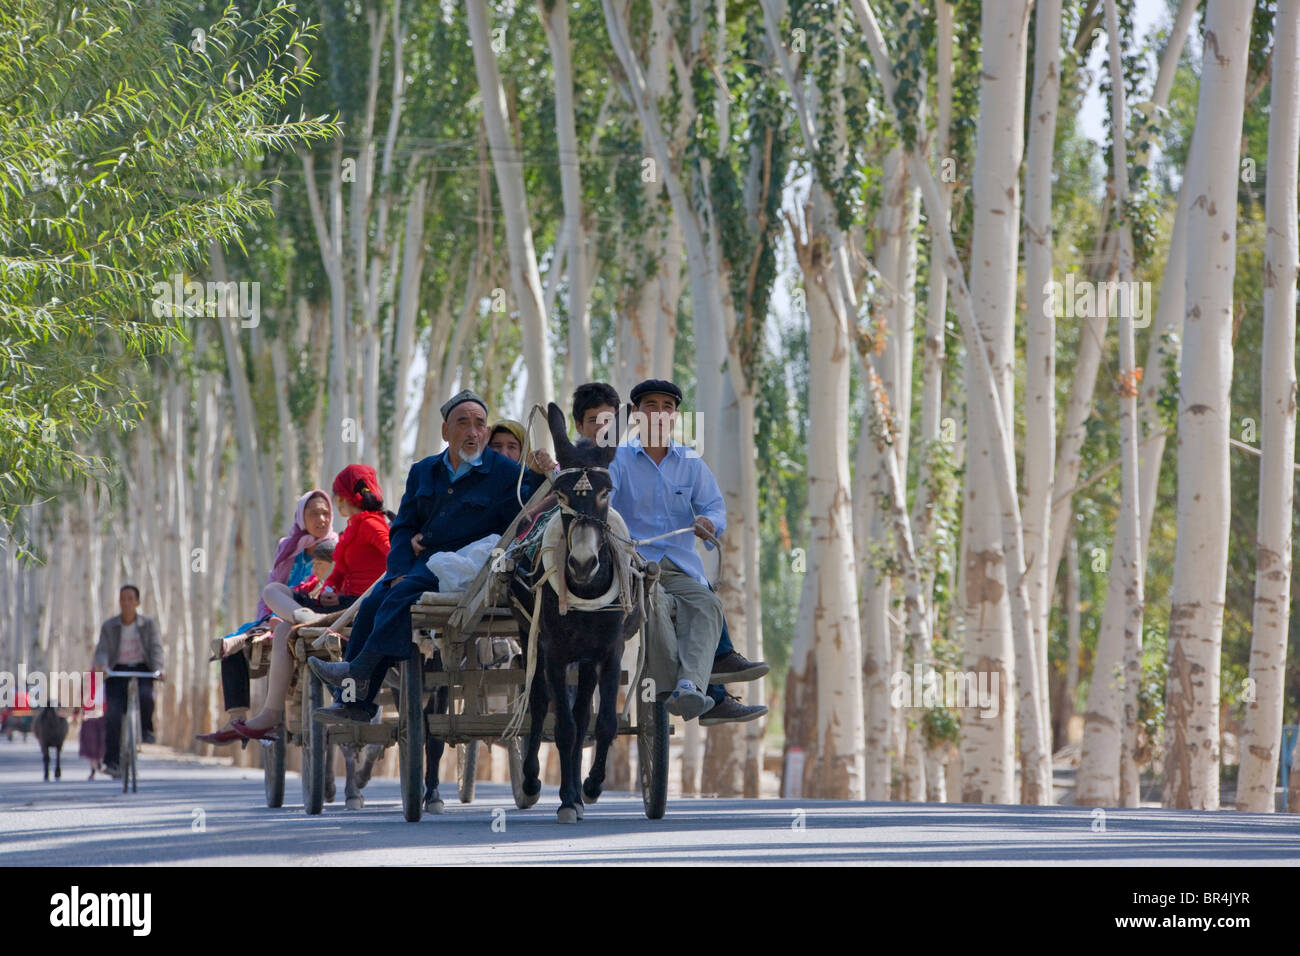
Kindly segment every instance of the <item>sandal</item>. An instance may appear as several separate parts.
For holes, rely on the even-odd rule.
[[[233,742],[242,739],[240,733],[233,729],[233,722],[231,727],[210,733],[196,735],[196,739],[206,743],[220,745]]]
[[[249,728],[243,720],[232,721],[232,730],[238,738],[246,740],[275,741],[279,740],[279,732],[282,726],[278,724],[270,728],[260,729]]]

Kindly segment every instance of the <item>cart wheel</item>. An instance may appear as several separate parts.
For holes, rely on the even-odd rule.
[[[309,671],[302,682],[303,692],[302,720],[304,726],[302,756],[302,778],[304,809],[308,815],[319,815],[323,810],[324,780],[327,770],[325,757],[326,745],[326,731],[323,725],[314,720],[314,712],[322,705],[323,685],[319,678]]]
[[[637,710],[638,722],[637,732],[639,772],[642,795],[647,819],[659,819],[663,817],[666,808],[669,746],[669,723],[665,705],[654,701],[648,702],[638,700]]]
[[[540,788],[537,794],[530,796],[523,791],[524,774],[523,769],[523,757],[524,739],[520,736],[515,736],[509,740],[507,744],[510,778],[513,796],[518,809],[528,809],[537,803],[541,793]]]
[[[426,735],[423,708],[423,658],[417,651],[401,664],[401,688],[397,740],[399,753],[400,775],[404,814],[407,822],[418,822],[422,816],[424,743]]]
[[[262,761],[264,772],[265,795],[268,808],[278,808],[283,806],[285,783],[285,764],[286,746],[282,730],[280,736],[268,746],[262,747]]]
[[[131,791],[135,794],[138,790],[138,751],[142,740],[140,707],[137,695],[134,701],[132,727],[133,744],[131,754]]]
[[[457,746],[459,789],[459,798],[462,803],[470,803],[474,800],[479,745],[477,741]]]
[[[128,710],[122,721],[120,733],[119,758],[119,767],[121,772],[123,793],[129,792],[133,772],[134,756],[134,729],[128,701]]]

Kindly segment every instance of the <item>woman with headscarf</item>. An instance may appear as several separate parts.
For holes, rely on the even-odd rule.
[[[321,616],[316,612],[346,608],[359,599],[376,579],[384,575],[389,549],[389,523],[381,489],[374,469],[364,464],[351,464],[341,471],[332,484],[335,508],[348,524],[335,545],[333,570],[324,584],[318,601],[294,592],[284,584],[272,581],[264,588],[262,598],[280,620],[274,635],[267,693],[262,711],[247,721],[234,720],[231,729],[246,739],[274,739],[283,721],[284,703],[294,664],[288,647],[288,635],[294,626],[315,623]]]
[[[519,463],[523,458],[527,445],[524,425],[518,421],[502,419],[494,424],[489,433],[488,447],[509,458]]]
[[[287,535],[280,539],[267,580],[267,585],[278,584],[292,588],[307,579],[313,572],[312,552],[323,542],[336,543],[339,536],[332,530],[333,508],[328,494],[320,489],[313,489],[298,500],[294,523]],[[236,632],[214,641],[214,656],[221,660],[223,693],[228,720],[221,729],[213,733],[197,735],[198,739],[208,743],[221,744],[243,739],[233,725],[247,716],[250,703],[250,680],[247,657],[235,650],[243,644],[242,635],[254,627],[265,624],[273,615],[264,598],[259,601],[256,619],[243,625]]]

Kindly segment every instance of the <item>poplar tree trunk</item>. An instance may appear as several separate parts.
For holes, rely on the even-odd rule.
[[[1025,567],[1021,516],[1015,488],[1015,465],[1003,393],[992,364],[998,350],[980,330],[976,308],[964,276],[950,230],[943,227],[941,194],[926,163],[914,149],[907,149],[911,171],[920,188],[933,237],[942,245],[940,258],[947,273],[967,350],[968,397],[973,407],[970,414],[989,430],[991,439],[983,453],[994,471],[990,490],[1002,514],[1000,546],[1013,573],[1004,579],[1011,598],[1011,624],[1014,646],[1032,661],[1034,654],[1028,603],[1023,577]],[[1022,798],[1030,802],[1050,801],[1050,767],[1041,720],[1037,667],[1023,667],[1018,674],[1024,685],[1024,696],[1036,703],[1022,714],[1030,732],[1021,738],[1022,749],[1029,757],[1022,783]],[[897,122],[896,82],[880,30],[868,0],[851,0],[890,108]],[[984,769],[965,767],[968,781],[973,782],[968,799],[997,799],[992,784],[1010,788],[1013,770],[1008,749],[997,745]],[[991,605],[998,594],[989,589],[989,582],[1000,583],[986,574],[989,567],[1000,570],[988,555],[972,551],[967,541],[969,525],[963,528],[963,546],[969,555],[962,570],[967,598]],[[1000,39],[1022,51],[1027,24],[1027,7],[1018,31]],[[996,125],[992,113],[1016,113],[1003,117],[1008,123],[1019,125],[1019,112],[1001,109],[981,112],[981,124]],[[999,715],[1005,717],[1010,695],[999,672]],[[983,44],[990,62],[1007,63],[1013,57],[990,54],[991,44]],[[1015,197],[1014,173],[1003,195]],[[1023,94],[1023,83],[1009,91],[1012,98]],[[978,661],[988,673],[993,662],[986,658]],[[967,616],[968,635],[976,624]],[[1013,241],[1008,259],[1015,262]],[[1019,62],[1023,81],[1023,54]],[[972,460],[977,449],[972,443]]]
[[[220,329],[225,352],[230,386],[236,413],[236,433],[239,441],[241,470],[252,491],[247,500],[248,511],[254,516],[252,545],[267,561],[272,553],[271,522],[266,503],[270,500],[265,479],[249,385],[243,362],[242,349],[233,328],[235,309],[226,309],[226,317],[215,319]],[[213,244],[208,255],[214,280],[224,285],[228,278],[223,254],[219,246]]]
[[[891,675],[903,671],[901,640],[890,620],[892,582],[888,576],[871,567],[868,559],[872,544],[886,541],[887,522],[880,503],[887,492],[883,455],[871,436],[875,416],[869,407],[861,422],[853,490],[855,535],[854,542],[861,590],[859,596],[863,650],[867,800],[890,800],[895,769],[906,775],[905,748],[898,741],[902,709],[894,707],[890,688]],[[882,393],[892,415],[899,411],[898,394],[900,343],[911,331],[903,328],[902,290],[898,279],[903,272],[907,186],[905,159],[901,149],[895,148],[886,155],[883,168],[881,208],[876,220],[876,264],[882,279],[880,314],[883,318],[884,348],[878,359],[883,371]]]
[[[1145,559],[1165,440],[1155,402],[1164,386],[1164,374],[1160,356],[1165,329],[1181,330],[1183,317],[1185,253],[1185,189],[1181,189],[1155,322],[1151,332],[1139,406],[1141,489],[1139,515],[1142,527],[1141,553]],[[1056,487],[1066,489],[1058,494],[1053,504],[1047,580],[1054,581],[1058,575],[1070,523],[1073,490],[1078,480],[1085,420],[1090,414],[1101,345],[1106,333],[1106,315],[1088,320],[1080,341],[1071,393],[1056,463]],[[1161,60],[1151,100],[1142,106],[1150,116],[1166,104],[1196,4],[1195,0],[1183,0]],[[1107,230],[1100,258],[1103,263],[1096,278],[1109,279],[1115,247],[1114,235]],[[1137,142],[1135,166],[1147,167],[1155,130],[1149,127]],[[1188,173],[1196,152],[1190,151]]]
[[[1281,0],[1276,11],[1271,77],[1265,216],[1266,236],[1261,386],[1262,415],[1260,477],[1254,607],[1249,671],[1255,698],[1248,703],[1242,735],[1236,809],[1253,812],[1273,812],[1282,724],[1292,565],[1292,526],[1294,512],[1296,397],[1296,313],[1297,259],[1300,249],[1297,233],[1297,168],[1300,164],[1300,0]]]
[[[510,279],[522,333],[524,358],[528,372],[526,405],[540,404],[544,409],[554,397],[550,353],[547,340],[547,318],[543,310],[543,295],[528,210],[527,196],[523,180],[521,156],[506,124],[507,107],[491,39],[486,4],[474,2],[466,6],[477,76],[482,96],[483,116],[505,224],[510,264]]]
[[[414,345],[416,317],[419,309],[419,292],[424,263],[424,222],[429,180],[422,177],[417,183],[407,205],[401,255],[401,277],[398,296],[396,326],[393,339],[393,356],[395,360],[393,411],[389,434],[389,446],[382,488],[396,489],[403,486],[405,471],[402,449],[408,406],[409,377]],[[446,331],[435,328],[430,331],[436,341]],[[416,461],[425,456],[417,445],[414,455]],[[440,317],[446,314],[445,308],[438,313]]]
[[[930,452],[941,439],[941,422],[943,398],[943,379],[947,329],[947,275],[936,261],[938,243],[930,241],[926,327],[924,340],[920,442],[923,451],[911,525],[919,544],[932,534],[930,512],[933,481]],[[939,3],[935,8],[937,23],[936,83],[938,104],[933,160],[938,166],[947,156],[952,113],[953,38],[954,34],[953,9],[948,3]],[[946,798],[943,761],[946,747],[925,742],[926,799],[942,803]],[[942,223],[948,229],[952,193],[950,185],[942,184]],[[924,673],[933,669],[932,648],[925,648],[919,658]],[[934,575],[928,566],[924,571],[923,592],[933,593]],[[928,628],[932,635],[937,624],[936,609],[932,603],[928,610]]]
[[[1016,730],[1021,741],[1022,802],[1040,802],[1044,796],[1034,784],[1043,741],[1034,737],[1027,711],[1042,711],[1039,701],[1026,693],[1028,672],[1037,668],[1032,650],[1015,646],[1007,588],[1021,569],[1007,564],[999,513],[991,507],[996,479],[987,461],[994,441],[985,417],[973,405],[968,412],[969,462],[966,477],[964,521],[969,538],[968,577],[965,595],[967,628],[964,661],[967,670],[997,675],[1002,687],[1016,686],[1013,721],[1012,707],[1001,707],[993,718],[980,717],[975,709],[968,710],[963,721],[964,802],[1014,802],[1014,749]],[[1013,419],[1014,352],[1013,327],[1019,210],[1017,177],[1021,154],[1028,1],[1010,3],[982,7],[981,29],[984,70],[981,77],[973,194],[972,268],[971,289],[978,323],[989,350],[1005,422]],[[967,391],[978,388],[968,364]]]
[[[622,12],[609,0],[605,0],[604,9],[608,32],[627,79],[627,91],[682,228],[690,272],[698,367],[696,406],[700,410],[723,409],[726,403],[718,372],[725,357],[728,388],[732,389],[741,408],[754,402],[754,389],[738,349],[736,313],[731,294],[730,265],[723,257],[715,207],[708,195],[709,159],[701,159],[698,190],[703,192],[703,202],[697,204],[694,191],[688,196],[680,157],[670,154],[667,135],[648,87],[644,71],[632,50]],[[741,485],[738,508],[729,509],[727,537],[740,544],[744,542],[751,514],[757,516],[756,470],[740,470]],[[746,596],[742,606],[746,614],[761,614],[761,592],[756,581],[746,581],[744,561],[724,567],[725,575],[736,575],[736,584]],[[740,462],[750,460],[755,456],[754,433],[739,429],[729,437],[737,444],[719,446],[724,454],[735,454]],[[689,93],[691,78],[678,67],[678,87],[686,92],[682,108],[690,118],[696,114],[693,95]],[[704,41],[704,24],[698,15],[692,25],[692,44],[696,47]],[[735,622],[740,633],[747,633],[743,620]],[[752,413],[744,413],[741,420],[752,420]],[[706,458],[709,441],[706,430]]]
[[[1064,586],[1067,633],[1067,649],[1066,672],[1060,718],[1060,741],[1062,745],[1069,742],[1071,721],[1076,707],[1081,642],[1080,623],[1080,584],[1077,540],[1073,536],[1067,545],[1066,558],[1066,572]]]
[[[565,226],[568,240],[567,265],[569,297],[569,376],[574,386],[590,381],[592,376],[591,340],[587,296],[588,264],[582,210],[583,199],[580,175],[580,160],[575,121],[570,40],[566,0],[554,0],[549,9],[546,0],[539,0],[538,7],[551,55],[555,95],[556,125]]]
[[[1228,456],[1229,394],[1232,367],[1233,281],[1235,269],[1238,160],[1252,5],[1222,0],[1208,0],[1203,41],[1204,56],[1197,115],[1206,133],[1194,147],[1204,151],[1203,162],[1192,162],[1194,179],[1189,181],[1187,260],[1198,265],[1187,274],[1187,318],[1180,378],[1177,531],[1169,641],[1169,672],[1166,692],[1165,807],[1183,809],[1217,809],[1219,805],[1219,705],[1222,634],[1231,497]]]
[[[810,529],[808,564],[800,602],[796,644],[807,655],[801,663],[805,682],[813,674],[811,687],[817,715],[815,757],[805,762],[803,792],[807,796],[865,799],[862,741],[864,737],[861,682],[856,672],[843,666],[845,661],[857,661],[859,636],[848,461],[843,435],[848,434],[848,389],[850,374],[850,338],[844,305],[826,257],[825,223],[833,214],[820,199],[820,190],[816,188],[808,219],[813,226],[809,237],[792,236],[805,279],[809,321],[809,354],[812,364],[809,381],[808,510]]]
[[[1135,763],[1137,739],[1137,693],[1141,675],[1141,632],[1143,616],[1143,573],[1140,543],[1137,396],[1132,302],[1121,302],[1118,318],[1120,365],[1121,500],[1115,528],[1106,600],[1088,701],[1077,787],[1077,802],[1086,805],[1137,807],[1139,800],[1139,769]],[[1111,110],[1114,141],[1112,174],[1117,204],[1122,209],[1128,198],[1124,92],[1118,21],[1113,0],[1105,0],[1112,89]],[[1132,240],[1130,227],[1122,221],[1117,230],[1119,258],[1118,277],[1121,284],[1133,280]],[[1098,300],[1098,310],[1109,305]]]
[[[1025,233],[1024,237],[1026,314],[1024,491],[1023,496],[1024,533],[1029,598],[1041,686],[1047,688],[1048,625],[1052,588],[1046,560],[1054,484],[1055,432],[1055,317],[1044,293],[1053,277],[1052,186],[1055,131],[1060,92],[1061,0],[1039,0],[1035,15],[1034,71],[1025,167]],[[1049,713],[1044,710],[1044,727],[1051,727]]]

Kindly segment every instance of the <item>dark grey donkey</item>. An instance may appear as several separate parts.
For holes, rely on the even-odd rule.
[[[616,449],[613,444],[602,447],[584,439],[575,445],[567,438],[565,418],[557,404],[549,403],[548,420],[561,470],[552,481],[560,510],[548,520],[560,525],[542,541],[533,569],[518,565],[509,587],[526,654],[536,588],[542,588],[536,668],[527,706],[532,720],[523,762],[523,793],[535,803],[541,789],[538,754],[549,700],[556,702],[555,740],[561,763],[561,805],[556,817],[560,823],[573,823],[583,818],[584,801],[595,804],[603,788],[608,750],[617,733],[617,695],[625,640],[640,626],[641,609],[622,600],[628,584],[626,542],[619,542],[610,531],[612,482],[608,469]],[[599,687],[600,697],[595,732],[595,752],[590,772],[580,786],[583,744],[589,722],[593,692]],[[546,569],[543,557],[549,541],[554,543],[551,564],[561,580],[567,612],[562,613],[558,588],[544,582]],[[567,706],[567,666],[578,663],[578,683],[571,707]],[[613,594],[613,600],[598,610],[582,606]]]
[[[56,780],[61,778],[61,753],[68,731],[68,720],[59,715],[57,708],[53,706],[40,707],[33,722],[32,730],[42,751],[44,770],[44,780],[50,780],[50,748],[55,750],[55,769],[54,776]]]
[[[381,745],[373,744],[339,743],[339,748],[343,756],[345,765],[345,808],[349,810],[361,809],[364,805],[364,797],[361,792],[371,778],[375,764],[382,755],[384,749]],[[372,723],[378,723],[380,715],[378,712]],[[332,759],[326,766],[333,766]]]

